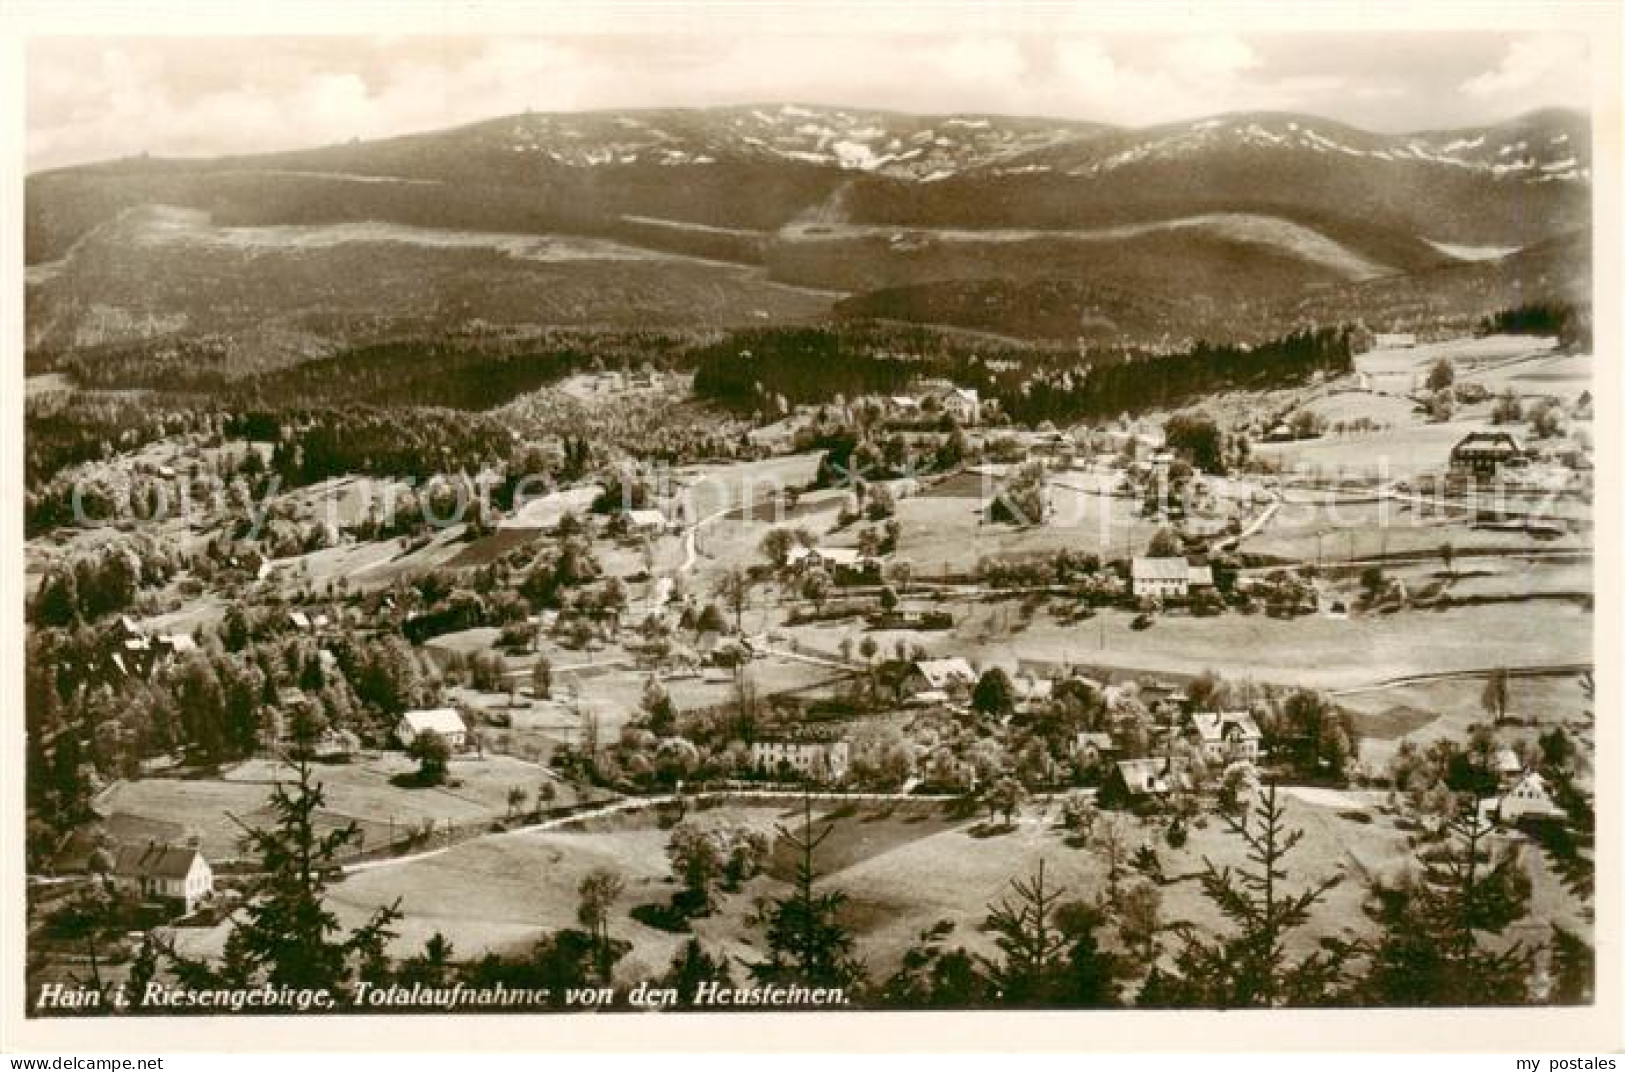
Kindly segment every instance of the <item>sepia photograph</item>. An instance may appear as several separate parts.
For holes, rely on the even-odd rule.
[[[488,1016],[484,1024],[652,1013],[720,1033],[744,1013],[835,1014],[1069,1012],[1073,1046],[1121,1010],[1586,1010],[1616,973],[1618,809],[1618,723],[1600,726],[1599,575],[1615,404],[1598,267],[1620,244],[1593,223],[1618,159],[1615,41],[1553,15],[1530,28],[1076,23],[1056,9],[818,26],[694,7],[614,20],[333,33],[61,29],[20,39],[16,359],[15,711],[7,731],[11,1021],[115,1021]]]

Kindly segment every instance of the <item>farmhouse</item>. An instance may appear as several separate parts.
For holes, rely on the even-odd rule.
[[[1115,764],[1111,778],[1111,791],[1108,795],[1108,799],[1116,798],[1134,802],[1166,796],[1173,787],[1174,778],[1170,774],[1170,760],[1165,756],[1120,761]]]
[[[1390,332],[1388,333],[1374,333],[1374,343],[1377,348],[1414,348],[1417,344],[1416,334],[1412,332]]]
[[[1493,476],[1501,466],[1518,463],[1526,458],[1525,452],[1514,436],[1506,432],[1477,431],[1469,434],[1452,448],[1450,456],[1450,466],[1452,471],[1480,476]]]
[[[661,510],[649,509],[630,509],[625,512],[629,532],[635,535],[646,536],[659,536],[668,530],[669,522]]]
[[[213,870],[198,848],[149,843],[144,846],[124,846],[117,852],[110,877],[115,888],[142,898],[176,903],[189,915],[204,898],[212,894],[214,886]]]
[[[1017,708],[1024,713],[1052,700],[1054,693],[1054,679],[1023,672],[1019,672],[1010,679]]]
[[[1132,591],[1136,598],[1185,598],[1193,587],[1210,587],[1213,583],[1211,567],[1203,563],[1194,563],[1183,557],[1134,557],[1131,566]]]
[[[1553,801],[1550,787],[1538,772],[1530,771],[1516,782],[1497,800],[1488,800],[1483,803],[1493,806],[1500,821],[1504,823],[1514,823],[1525,817],[1549,819],[1562,819],[1567,817],[1565,811]]]
[[[1251,715],[1245,711],[1229,712],[1198,712],[1192,716],[1192,732],[1205,758],[1214,763],[1255,762],[1258,758],[1262,734]]]
[[[324,762],[347,762],[361,750],[361,742],[358,736],[349,730],[341,729],[327,729],[311,747],[311,758]]]
[[[1078,732],[1074,738],[1071,751],[1074,758],[1086,766],[1093,766],[1114,755],[1117,750],[1115,743],[1109,734],[1101,732]]]
[[[777,739],[752,742],[750,754],[751,766],[756,770],[769,774],[776,774],[786,770],[816,781],[838,781],[846,776],[850,760],[850,744],[844,740],[822,741]]]
[[[836,547],[814,548],[797,546],[790,549],[787,555],[788,565],[803,569],[841,566],[852,567],[857,565],[861,557],[857,549]]]
[[[855,548],[831,547],[810,548],[798,546],[791,549],[787,557],[787,565],[798,571],[823,570],[833,575],[838,575],[843,571],[862,573],[872,564],[872,560],[865,557]]]
[[[183,633],[171,633],[158,636],[155,641],[160,651],[171,657],[177,657],[195,652],[199,650],[196,642],[191,635]]]
[[[432,730],[444,739],[452,750],[460,750],[466,742],[467,728],[457,711],[450,708],[410,710],[403,714],[395,730],[396,737],[404,747],[410,748],[414,740],[423,732]]]
[[[928,397],[934,399],[938,408],[959,423],[965,425],[974,425],[979,423],[981,415],[981,401],[977,390],[949,385],[932,392]]]
[[[1225,535],[1231,524],[1229,518],[1217,517],[1188,517],[1183,524],[1183,531],[1189,538],[1204,540],[1213,540]]]
[[[122,674],[128,676],[146,676],[152,663],[151,643],[144,637],[128,637],[119,642],[120,650],[110,653],[110,662]]]
[[[903,683],[904,695],[911,699],[944,698],[963,699],[977,680],[977,674],[965,659],[958,657],[915,661]]]
[[[172,659],[199,650],[196,642],[190,635],[182,633],[161,634],[155,637],[148,636],[128,615],[119,617],[113,636],[109,662],[124,676],[147,677],[162,664]]]

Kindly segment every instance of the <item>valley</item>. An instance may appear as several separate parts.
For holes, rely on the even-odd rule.
[[[1580,1001],[1594,935],[1596,384],[1604,359],[1592,340],[1589,123],[1553,110],[1473,129],[1378,135],[1298,113],[1242,113],[1143,128],[978,114],[928,116],[794,104],[507,116],[455,129],[253,157],[115,160],[28,177],[24,495],[30,981],[98,973],[224,979],[259,914],[292,887],[343,936],[357,978],[571,987],[787,979],[837,985],[861,1008],[1363,1006],[1459,1002],[1464,979],[1498,1005]],[[1310,895],[1283,934],[1268,988],[1233,999],[1231,959],[1249,954],[1220,887],[1257,860],[1256,830],[1292,852],[1273,874]],[[1061,935],[1036,996],[1010,997],[1015,902]],[[1415,913],[1464,922],[1437,975],[1414,969]]]

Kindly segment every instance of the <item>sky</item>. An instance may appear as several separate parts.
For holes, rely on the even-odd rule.
[[[1585,107],[1590,102],[1586,39],[1554,33],[1258,34],[849,34],[732,36],[712,33],[589,36],[37,37],[29,42],[26,55],[26,151],[29,171],[147,152],[157,156],[202,156],[288,149],[429,130],[511,113],[788,101],[933,113],[967,111],[1064,117],[1136,126],[1242,110],[1301,110],[1385,133],[1490,123],[1545,106]]]

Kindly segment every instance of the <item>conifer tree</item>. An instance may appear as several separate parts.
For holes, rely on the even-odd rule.
[[[1202,938],[1188,923],[1172,927],[1186,938],[1183,949],[1176,955],[1177,977],[1161,977],[1151,994],[1141,993],[1141,1003],[1178,1006],[1256,1007],[1331,1003],[1354,948],[1334,939],[1323,940],[1321,950],[1294,962],[1285,950],[1288,936],[1307,922],[1311,911],[1341,880],[1341,875],[1321,880],[1296,893],[1287,891],[1283,860],[1303,838],[1302,829],[1287,829],[1276,786],[1272,782],[1260,793],[1250,814],[1224,818],[1228,826],[1245,843],[1248,866],[1218,868],[1208,859],[1200,879],[1203,893],[1233,925],[1233,933],[1214,940]]]
[[[359,967],[376,976],[394,922],[400,919],[399,900],[376,910],[366,923],[345,935],[325,899],[330,874],[337,870],[339,854],[361,836],[355,822],[323,833],[317,818],[326,800],[320,783],[314,781],[307,748],[296,745],[292,752],[295,779],[290,785],[278,781],[268,801],[276,820],[265,828],[244,826],[243,845],[258,857],[262,876],[248,895],[242,917],[228,937],[223,963],[216,965],[190,960],[168,951],[183,982],[193,985],[250,985],[258,981],[304,989],[324,989],[340,996]],[[296,743],[301,737],[300,722],[295,725]]]
[[[1066,963],[1065,956],[1070,942],[1052,918],[1066,890],[1046,882],[1045,862],[1041,859],[1035,872],[1030,878],[1010,880],[1015,899],[1007,897],[991,908],[986,921],[1002,954],[1002,959],[985,961],[995,994],[1002,1003],[1013,1005],[1046,1004],[1058,990]]]
[[[680,1004],[693,1005],[701,983],[712,982],[724,987],[731,986],[732,980],[726,961],[712,956],[704,950],[698,939],[692,937],[679,949],[660,985],[676,989]]]
[[[1527,999],[1533,953],[1518,943],[1491,949],[1481,936],[1498,935],[1526,915],[1531,884],[1517,852],[1494,853],[1486,843],[1492,827],[1473,806],[1447,824],[1452,843],[1422,856],[1420,872],[1391,887],[1373,883],[1369,912],[1383,927],[1361,995],[1376,1004],[1411,1006],[1456,1006],[1518,1003]]]
[[[765,913],[769,958],[751,967],[752,974],[761,982],[798,982],[809,986],[846,987],[858,983],[863,977],[863,965],[852,957],[853,937],[838,918],[847,896],[839,890],[818,890],[815,853],[835,829],[833,821],[814,832],[810,797],[804,797],[802,828],[796,833],[781,825],[777,828],[781,840],[796,856],[792,894],[770,904]]]

